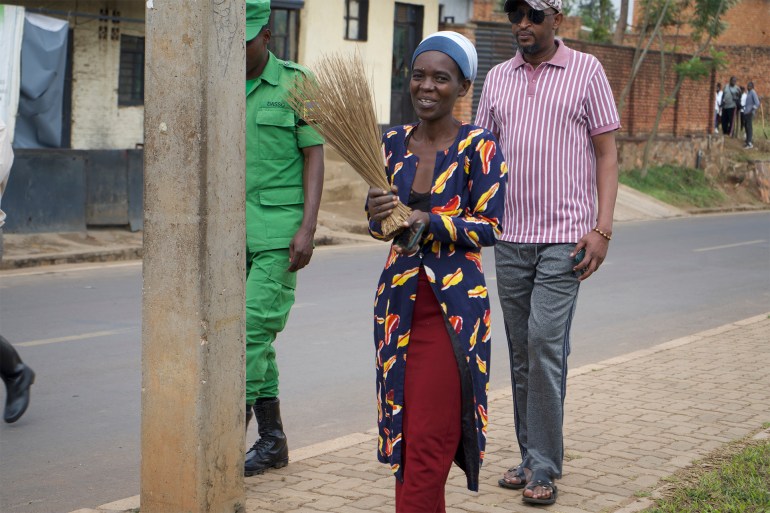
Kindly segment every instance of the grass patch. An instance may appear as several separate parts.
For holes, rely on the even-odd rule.
[[[655,506],[644,510],[644,513],[770,513],[770,439],[756,440],[747,438],[727,445],[707,458],[676,474],[675,479],[662,490],[662,498],[657,500]]]
[[[770,139],[770,124],[766,124],[764,128],[762,126],[761,120],[754,119],[753,128],[753,140],[755,141],[760,138]]]
[[[649,169],[647,176],[642,180],[639,169],[621,173],[619,179],[622,184],[629,186],[671,205],[686,208],[696,208],[715,207],[723,204],[727,199],[725,195],[711,183],[702,170],[681,167],[667,166],[657,166]]]

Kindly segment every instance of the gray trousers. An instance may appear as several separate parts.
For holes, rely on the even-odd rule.
[[[516,433],[524,467],[534,470],[542,470],[553,478],[561,478],[563,458],[563,408],[566,390],[567,358],[570,351],[569,335],[580,283],[572,270],[575,263],[569,255],[575,244],[520,244],[497,241],[495,250],[498,293],[503,313],[508,343],[512,381]]]
[[[753,144],[753,112],[745,114],[746,145]]]

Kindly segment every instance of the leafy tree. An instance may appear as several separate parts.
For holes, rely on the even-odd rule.
[[[693,30],[692,38],[698,45],[691,58],[686,61],[677,64],[674,68],[677,75],[677,81],[675,86],[667,96],[662,84],[665,78],[664,62],[665,50],[661,36],[661,98],[659,102],[655,121],[647,142],[643,157],[641,175],[643,179],[647,174],[650,149],[653,141],[657,134],[662,115],[666,108],[674,103],[683,83],[686,79],[697,80],[707,77],[714,66],[723,65],[725,57],[712,53],[716,58],[709,64],[704,63],[700,58],[701,54],[711,47],[711,42],[723,32],[727,25],[721,20],[725,12],[739,0],[693,0],[689,6],[696,13],[691,17],[689,22]]]
[[[639,32],[630,77],[623,90],[618,101],[618,111],[622,114],[624,106],[633,84],[651,45],[658,36],[663,28],[673,26],[680,17],[683,4],[682,0],[642,0],[643,15],[639,28]]]
[[[616,24],[615,31],[613,37],[613,43],[617,45],[622,44],[627,27],[627,23],[629,7],[629,0],[620,0],[620,12],[618,16],[618,20]]]
[[[613,37],[615,22],[615,10],[611,0],[577,0],[577,13],[581,18],[582,24],[590,29],[589,40],[599,42],[611,42]]]

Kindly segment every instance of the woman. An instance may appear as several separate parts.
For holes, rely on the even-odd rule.
[[[481,262],[481,246],[492,246],[501,230],[507,170],[492,133],[454,119],[452,112],[457,99],[466,95],[476,74],[477,59],[474,47],[465,37],[453,32],[437,32],[421,42],[413,55],[410,93],[419,122],[392,128],[382,137],[392,191],[370,188],[367,204],[370,234],[384,240],[380,225],[400,200],[414,210],[403,226],[410,230],[422,223],[426,231],[412,251],[393,244],[377,289],[374,309],[378,407],[379,461],[390,464],[396,478],[396,512],[444,512],[444,486],[453,460],[466,472],[468,488],[477,492],[479,470],[484,454],[487,424],[486,410],[490,345],[490,310]]]

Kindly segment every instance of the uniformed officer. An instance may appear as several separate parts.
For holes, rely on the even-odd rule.
[[[273,344],[277,334],[283,330],[295,298],[296,272],[306,266],[311,259],[324,173],[322,138],[293,112],[286,99],[287,90],[310,71],[294,63],[278,59],[267,48],[272,34],[267,27],[270,11],[270,0],[246,0],[246,220],[247,242],[246,317],[246,414],[247,426],[253,409],[258,425],[259,439],[246,455],[245,476],[259,474],[270,468],[279,468],[288,464],[288,449],[280,415],[278,395],[278,371]]]

